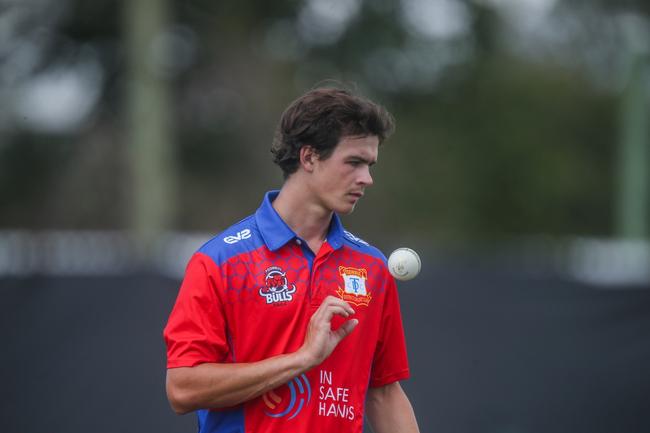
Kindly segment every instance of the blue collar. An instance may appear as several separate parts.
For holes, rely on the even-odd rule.
[[[275,251],[297,237],[293,231],[282,219],[272,205],[272,203],[278,195],[280,191],[271,191],[266,193],[262,203],[255,214],[255,219],[263,239],[266,245],[271,251]],[[334,250],[340,248],[343,243],[344,229],[337,214],[334,213],[327,236],[327,241]]]

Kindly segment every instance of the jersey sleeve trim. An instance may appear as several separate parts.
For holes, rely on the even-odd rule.
[[[402,380],[408,379],[410,376],[410,371],[408,368],[398,372],[392,373],[375,379],[371,379],[369,386],[372,387],[379,387],[383,386]]]
[[[201,359],[197,359],[193,360],[189,358],[181,358],[183,359],[168,360],[167,365],[167,369],[179,368],[186,367],[195,367],[195,366],[207,363],[213,363],[216,361],[208,361]]]

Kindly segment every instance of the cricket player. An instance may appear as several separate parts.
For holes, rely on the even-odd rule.
[[[285,180],[280,190],[267,193],[257,211],[207,242],[190,259],[180,291],[164,332],[167,349],[167,394],[172,408],[179,414],[197,410],[199,432],[273,433],[362,432],[364,414],[375,433],[419,432],[412,407],[399,382],[409,377],[409,370],[396,283],[388,271],[383,253],[343,228],[338,215],[351,213],[372,182],[371,167],[377,162],[379,146],[393,131],[393,118],[384,108],[362,97],[340,88],[316,88],[294,101],[282,115],[272,147],[274,162],[282,169]]]

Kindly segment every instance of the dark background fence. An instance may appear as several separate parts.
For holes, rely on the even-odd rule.
[[[425,258],[425,269],[419,279],[399,285],[413,378],[403,383],[413,403],[422,432],[461,433],[629,433],[650,431],[648,400],[650,393],[650,291],[648,285],[589,285],[555,275],[484,266],[474,260],[433,263]],[[125,276],[101,277],[25,277],[0,279],[1,306],[0,331],[3,347],[0,381],[3,390],[0,408],[0,430],[5,433],[56,432],[194,432],[195,416],[176,416],[167,405],[164,388],[165,354],[161,332],[176,295],[178,279],[135,273]]]

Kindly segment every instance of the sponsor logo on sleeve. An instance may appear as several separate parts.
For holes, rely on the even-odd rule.
[[[365,241],[351,233],[352,232],[344,231],[344,235],[353,241],[364,245],[369,246],[369,244]]]
[[[243,230],[238,232],[234,235],[227,236],[223,238],[224,242],[228,244],[233,244],[238,242],[242,240],[249,239],[251,236],[251,230],[249,229],[245,229]]]

